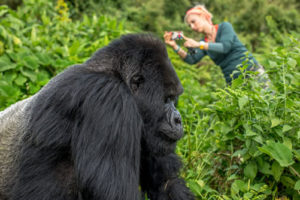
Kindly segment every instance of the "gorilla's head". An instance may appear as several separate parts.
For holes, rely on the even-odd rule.
[[[120,77],[126,83],[136,102],[144,123],[144,128],[142,140],[142,146],[149,152],[160,155],[163,155],[174,151],[176,145],[176,141],[182,137],[183,133],[181,117],[174,104],[178,97],[183,92],[183,88],[177,75],[168,57],[165,46],[162,41],[148,34],[134,34],[121,37],[119,40],[116,40],[106,47],[111,54],[101,55],[99,51],[95,57],[104,57],[109,63],[105,63],[101,66],[113,66],[111,73],[115,74]],[[97,62],[97,67],[101,64]],[[102,70],[108,71],[107,68]]]

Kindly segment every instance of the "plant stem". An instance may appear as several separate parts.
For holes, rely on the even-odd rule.
[[[299,179],[300,178],[300,174],[291,166],[289,166],[289,168],[294,174],[295,172],[296,177],[297,175]]]

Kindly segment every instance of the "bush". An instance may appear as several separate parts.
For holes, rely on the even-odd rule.
[[[82,63],[94,52],[99,48],[109,43],[110,40],[117,38],[122,34],[126,32],[123,27],[123,22],[118,23],[116,19],[105,16],[99,16],[95,14],[91,16],[83,15],[82,20],[72,21],[69,17],[69,12],[67,4],[62,0],[57,1],[56,5],[50,1],[44,0],[25,0],[23,5],[17,11],[13,11],[6,6],[0,6],[0,36],[1,40],[0,45],[0,110],[17,101],[27,97],[37,92],[41,87],[47,83],[49,79],[61,71],[67,66],[77,63]]]
[[[263,90],[256,80],[254,72],[243,73],[230,87],[225,87],[225,81],[219,68],[206,58],[195,67],[183,63],[173,51],[169,49],[169,56],[176,69],[185,90],[178,103],[178,107],[183,117],[185,136],[179,143],[177,149],[178,154],[182,156],[185,168],[181,171],[187,181],[189,186],[196,195],[197,199],[299,199],[300,183],[300,130],[300,91],[300,49],[299,34],[287,35],[282,33],[277,27],[283,23],[294,29],[294,23],[286,23],[291,17],[296,19],[294,11],[288,16],[260,17],[259,20],[266,20],[271,37],[263,37],[263,45],[269,49],[276,43],[283,44],[270,53],[260,54],[259,60],[267,70],[272,83],[270,90]],[[79,12],[87,7],[100,0],[90,0],[86,2],[75,0],[69,0],[76,9],[70,12],[67,4],[62,0],[58,0],[56,4],[47,0],[25,0],[16,12],[5,6],[0,6],[0,109],[35,93],[55,75],[70,65],[84,62],[94,52],[99,48],[107,44],[113,39],[128,31],[124,29],[125,22],[116,20],[116,16],[112,17],[93,14],[98,12],[89,12],[89,16]],[[155,5],[158,9],[154,10],[154,1],[150,1],[143,7],[146,11],[142,13],[134,8],[127,8],[122,1],[100,1],[106,5],[113,5],[109,10],[124,8],[128,9],[128,16],[135,20],[146,20],[136,23],[141,25],[135,29],[146,28],[162,31],[168,26],[180,27],[175,24],[169,24],[168,20],[173,19],[180,20],[180,13],[184,12],[178,6],[180,2],[166,0]],[[239,4],[232,5],[216,0],[205,1],[212,13],[220,13],[224,11],[224,16],[219,15],[219,20],[223,21],[222,17],[229,15],[231,7],[244,7]],[[243,18],[237,18],[233,23],[239,25],[237,30],[249,30],[241,23],[237,23]],[[255,19],[245,25],[256,26],[259,33],[261,23],[254,23]],[[167,19],[161,18],[162,7],[166,15],[171,17]],[[247,10],[235,9],[240,11],[243,16],[247,18]],[[246,35],[250,40],[259,36],[255,35]],[[265,5],[264,1],[256,0],[261,5]],[[138,1],[131,4],[138,4],[143,1]],[[241,77],[248,75],[247,80]],[[282,9],[285,13],[291,11]],[[254,5],[253,1],[248,4]],[[185,0],[184,5],[189,2]]]
[[[232,86],[223,88],[218,85],[211,87],[201,86],[195,81],[189,80],[200,72],[179,71],[180,76],[186,90],[179,102],[179,107],[184,119],[186,137],[179,143],[178,153],[182,155],[186,164],[183,174],[189,181],[190,186],[200,199],[270,199],[286,196],[293,200],[299,198],[300,170],[300,101],[299,87],[300,83],[299,68],[300,64],[299,35],[295,37],[291,36],[285,41],[284,46],[276,48],[270,55],[266,54],[264,64],[274,85],[268,90],[264,90],[255,79],[255,72],[243,73],[238,79],[234,80]],[[247,75],[247,79],[242,78]]]

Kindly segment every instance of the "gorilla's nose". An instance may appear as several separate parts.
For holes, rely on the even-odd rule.
[[[172,133],[173,133],[171,138],[176,140],[180,139],[183,135],[183,131],[181,115],[180,115],[179,111],[175,110],[173,110],[171,120]]]
[[[175,107],[173,102],[168,102],[165,106],[165,113],[166,111],[165,119],[166,119],[164,123],[163,122],[160,128],[160,131],[166,136],[170,139],[174,140],[175,141],[179,140],[183,135],[182,119],[180,114],[178,110]]]
[[[174,111],[173,112],[173,116],[172,125],[175,126],[181,126],[181,120],[182,122],[181,117],[181,116],[179,112],[176,110]]]

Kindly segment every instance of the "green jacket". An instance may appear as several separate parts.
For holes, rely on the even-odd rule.
[[[221,67],[223,73],[227,83],[231,83],[231,78],[230,76],[234,70],[236,70],[237,65],[241,64],[246,59],[245,54],[247,51],[246,47],[241,43],[236,34],[231,24],[227,22],[224,22],[219,25],[215,41],[215,43],[209,43],[208,50],[201,50],[198,48],[194,48],[194,54],[188,53],[184,61],[190,64],[194,64],[201,60],[207,54],[214,62],[216,64]],[[258,65],[258,63],[252,55],[253,54],[249,54],[249,60],[247,69],[249,70],[253,64]],[[240,73],[236,73],[233,78],[237,78]]]

